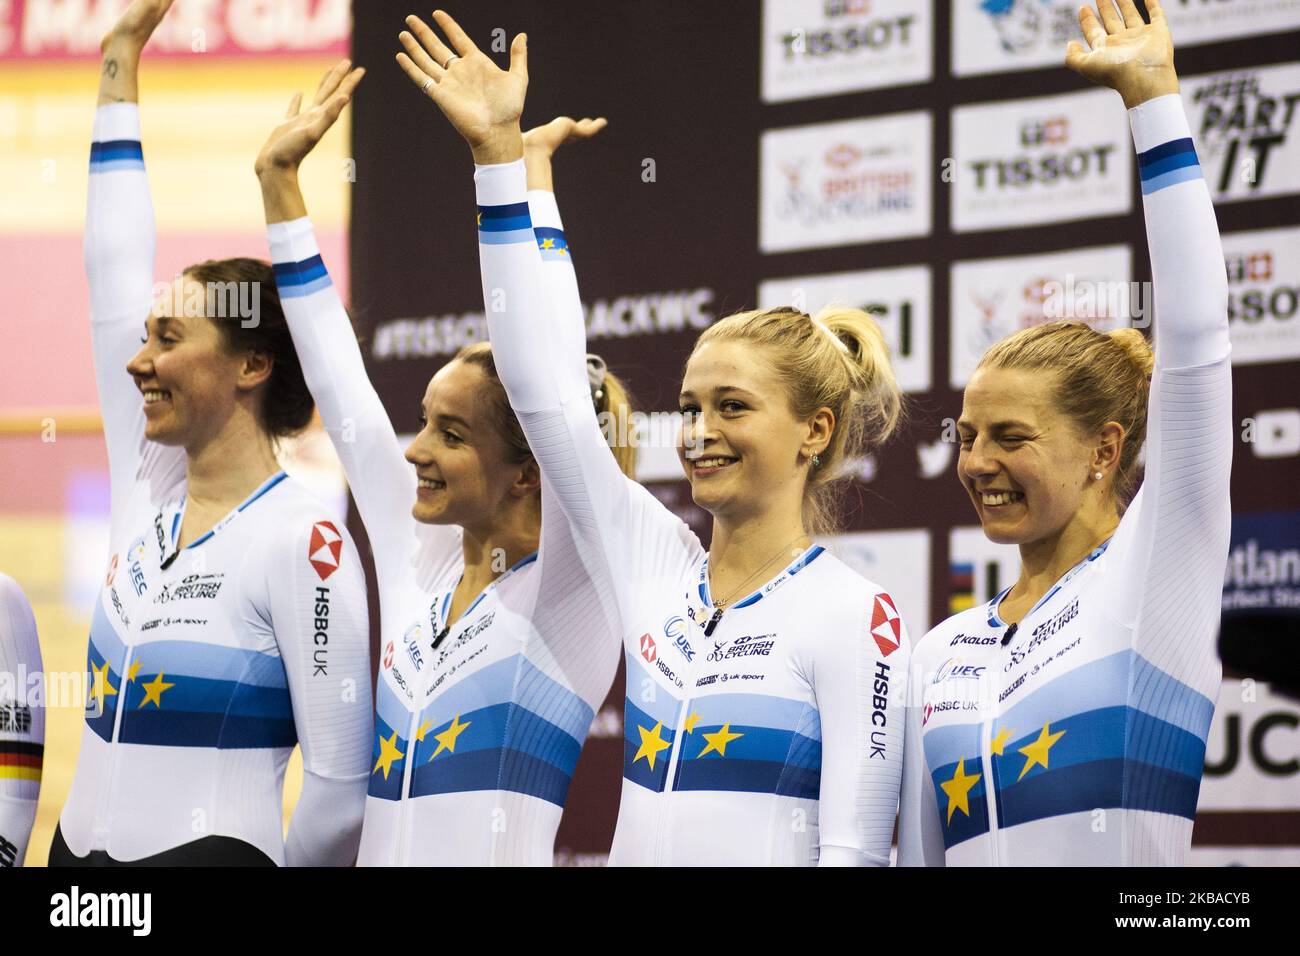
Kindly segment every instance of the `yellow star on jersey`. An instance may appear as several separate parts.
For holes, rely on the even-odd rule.
[[[683,727],[686,733],[693,733],[694,727],[700,718],[699,713],[692,713],[684,720]]]
[[[415,740],[419,742],[423,742],[425,738],[426,733],[432,726],[430,721],[425,720],[416,731],[415,736]]]
[[[1027,759],[1017,779],[1022,779],[1032,766],[1041,765],[1046,769],[1048,765],[1048,757],[1050,748],[1064,735],[1065,731],[1059,731],[1053,734],[1049,734],[1049,723],[1045,723],[1038,738],[1027,746],[1018,749]]]
[[[1013,731],[1009,730],[1005,727],[1000,729],[998,733],[990,742],[990,752],[1000,756],[1004,756],[1004,748]]]
[[[128,672],[127,681],[130,682],[135,682],[142,662],[138,660],[132,662]]]
[[[478,213],[476,216],[476,225],[481,227],[482,219],[482,214]]]
[[[720,730],[713,733],[704,733],[703,737],[708,742],[705,748],[697,755],[697,759],[713,751],[718,752],[720,756],[725,757],[726,746],[731,742],[745,735],[741,733],[732,733],[729,729],[730,725],[726,722]]]
[[[969,776],[964,773],[964,760],[959,760],[954,776],[949,781],[941,782],[941,787],[948,798],[947,815],[947,821],[949,825],[955,811],[960,809],[966,816],[970,816],[968,797],[970,789],[978,782],[982,775],[978,773]]]
[[[456,741],[460,734],[470,726],[472,722],[461,724],[459,720],[459,715],[456,715],[446,731],[434,735],[434,739],[438,741],[439,745],[429,759],[432,760],[445,750],[454,754]]]
[[[115,695],[119,692],[108,679],[109,669],[109,664],[106,660],[101,667],[92,667],[93,678],[92,683],[91,698],[98,701],[98,705],[101,711],[105,704],[105,697]]]
[[[650,770],[653,771],[657,754],[671,746],[670,742],[663,740],[661,736],[662,722],[660,721],[650,730],[638,725],[638,729],[641,740],[640,746],[634,758],[633,763],[643,758],[647,759]]]
[[[396,745],[397,734],[394,730],[389,739],[379,738],[381,752],[371,774],[378,772],[382,765],[384,778],[386,781],[393,763],[404,758],[403,754]]]
[[[545,250],[553,249],[555,244],[553,238],[548,238],[543,240],[541,247],[544,251]]]
[[[152,701],[157,707],[161,707],[161,696],[164,691],[175,686],[174,683],[163,682],[164,673],[159,672],[152,681],[141,684],[145,691],[144,698],[139,706],[142,708]]]

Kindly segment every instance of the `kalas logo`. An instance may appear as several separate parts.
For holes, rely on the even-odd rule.
[[[642,657],[648,662],[653,663],[657,658],[657,650],[655,642],[647,632],[640,637],[640,652]]]
[[[899,648],[901,641],[901,622],[900,617],[890,597],[883,592],[875,597],[871,626],[871,633],[882,654],[887,657]]]
[[[342,537],[335,525],[327,521],[321,521],[313,525],[309,545],[309,561],[321,580],[327,580],[339,567],[342,544]]]

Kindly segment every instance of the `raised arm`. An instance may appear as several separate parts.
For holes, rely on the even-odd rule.
[[[152,304],[155,245],[154,214],[141,150],[137,76],[141,52],[173,0],[135,0],[103,40],[99,91],[90,158],[88,198],[83,253],[90,294],[94,364],[109,461],[114,516],[134,481],[179,457],[178,451],[145,443],[142,398],[124,367],[140,346],[142,332]]]
[[[1230,352],[1224,260],[1211,199],[1200,168],[1178,91],[1169,32],[1158,0],[1148,0],[1151,24],[1144,24],[1130,0],[1120,0],[1118,14],[1103,0],[1101,22],[1085,7],[1079,15],[1091,52],[1073,43],[1066,62],[1083,75],[1120,91],[1127,106],[1138,158],[1155,296],[1155,364],[1148,412],[1146,469],[1142,488],[1125,515],[1114,541],[1119,598],[1111,610],[1125,625],[1140,622],[1138,650],[1154,665],[1207,693],[1217,684],[1216,628],[1204,624],[1217,618],[1230,530],[1229,481],[1232,449]]]
[[[553,333],[557,338],[556,353],[564,363],[561,373],[580,382],[587,382],[585,320],[570,246],[565,235],[554,191],[552,159],[555,150],[570,139],[588,139],[603,129],[607,122],[604,118],[575,120],[568,117],[558,117],[548,123],[529,130],[522,135],[528,190],[528,204],[552,307],[554,323]]]
[[[405,459],[391,421],[366,373],[361,351],[351,322],[323,261],[299,185],[298,172],[301,162],[339,116],[365,72],[345,59],[325,74],[311,104],[304,111],[298,94],[292,100],[285,121],[272,132],[254,164],[263,195],[269,243],[281,300],[306,381],[341,462],[371,540],[381,582],[407,571],[411,554],[398,543],[415,541],[410,511],[417,487],[414,471]],[[427,533],[452,550],[458,541],[454,528],[428,526]]]
[[[607,576],[617,567],[618,586],[631,587],[646,568],[674,575],[675,563],[698,554],[698,543],[680,521],[621,473],[600,430],[585,375],[585,350],[574,333],[557,333],[557,311],[549,299],[549,288],[530,213],[520,118],[527,79],[525,37],[514,38],[509,72],[498,69],[445,13],[435,13],[435,18],[457,51],[456,55],[417,17],[406,20],[417,36],[401,34],[406,53],[398,54],[398,63],[443,112],[469,144],[475,157],[480,252],[485,304],[496,367],[547,482],[580,540],[603,559]]]

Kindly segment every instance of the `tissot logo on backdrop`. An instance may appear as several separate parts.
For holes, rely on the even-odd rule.
[[[1227,233],[1222,236],[1229,287],[1228,309],[1233,364],[1270,363],[1300,358],[1300,227]]]
[[[583,304],[588,340],[676,333],[707,328],[717,317],[713,307],[716,294],[711,287],[686,290],[617,296],[611,299],[599,299]],[[487,325],[482,311],[448,315],[390,319],[375,326],[372,356],[375,360],[412,359],[454,355],[463,346],[487,340]]]
[[[1130,247],[1120,245],[1071,250],[1041,255],[955,262],[951,268],[950,383],[955,390],[963,388],[986,350],[994,343],[1016,331],[1058,318],[1079,319],[1102,331],[1129,325],[1131,261]],[[1061,295],[1060,290],[1080,290],[1078,295]]]
[[[762,97],[766,103],[927,81],[931,76],[933,29],[932,0],[763,0]]]
[[[1073,94],[955,108],[952,115],[952,142],[958,170],[952,193],[952,227],[959,232],[1036,223],[1053,223],[1129,212],[1131,201],[1131,156],[1127,117],[1110,91],[1098,90]]]
[[[931,271],[928,266],[910,266],[901,268],[874,270],[763,281],[758,287],[758,307],[763,308],[792,304],[811,314],[828,305],[837,304],[860,308],[872,315],[881,327],[889,346],[893,368],[900,387],[906,392],[925,392],[931,388]]]
[[[760,139],[760,250],[770,252],[841,245],[929,234],[931,221],[931,113],[914,112],[869,119],[860,119],[765,131]]]
[[[1283,65],[1189,77],[1181,80],[1181,91],[1205,178],[1216,203],[1235,201],[1300,192],[1300,135],[1296,131],[1300,115],[1300,62]]]

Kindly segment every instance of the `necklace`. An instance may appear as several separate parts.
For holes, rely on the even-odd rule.
[[[720,610],[724,609],[734,600],[736,596],[744,591],[745,587],[761,573],[767,569],[793,545],[800,540],[808,536],[802,532],[776,552],[771,558],[752,573],[724,599],[717,599],[713,602],[715,607]]]

